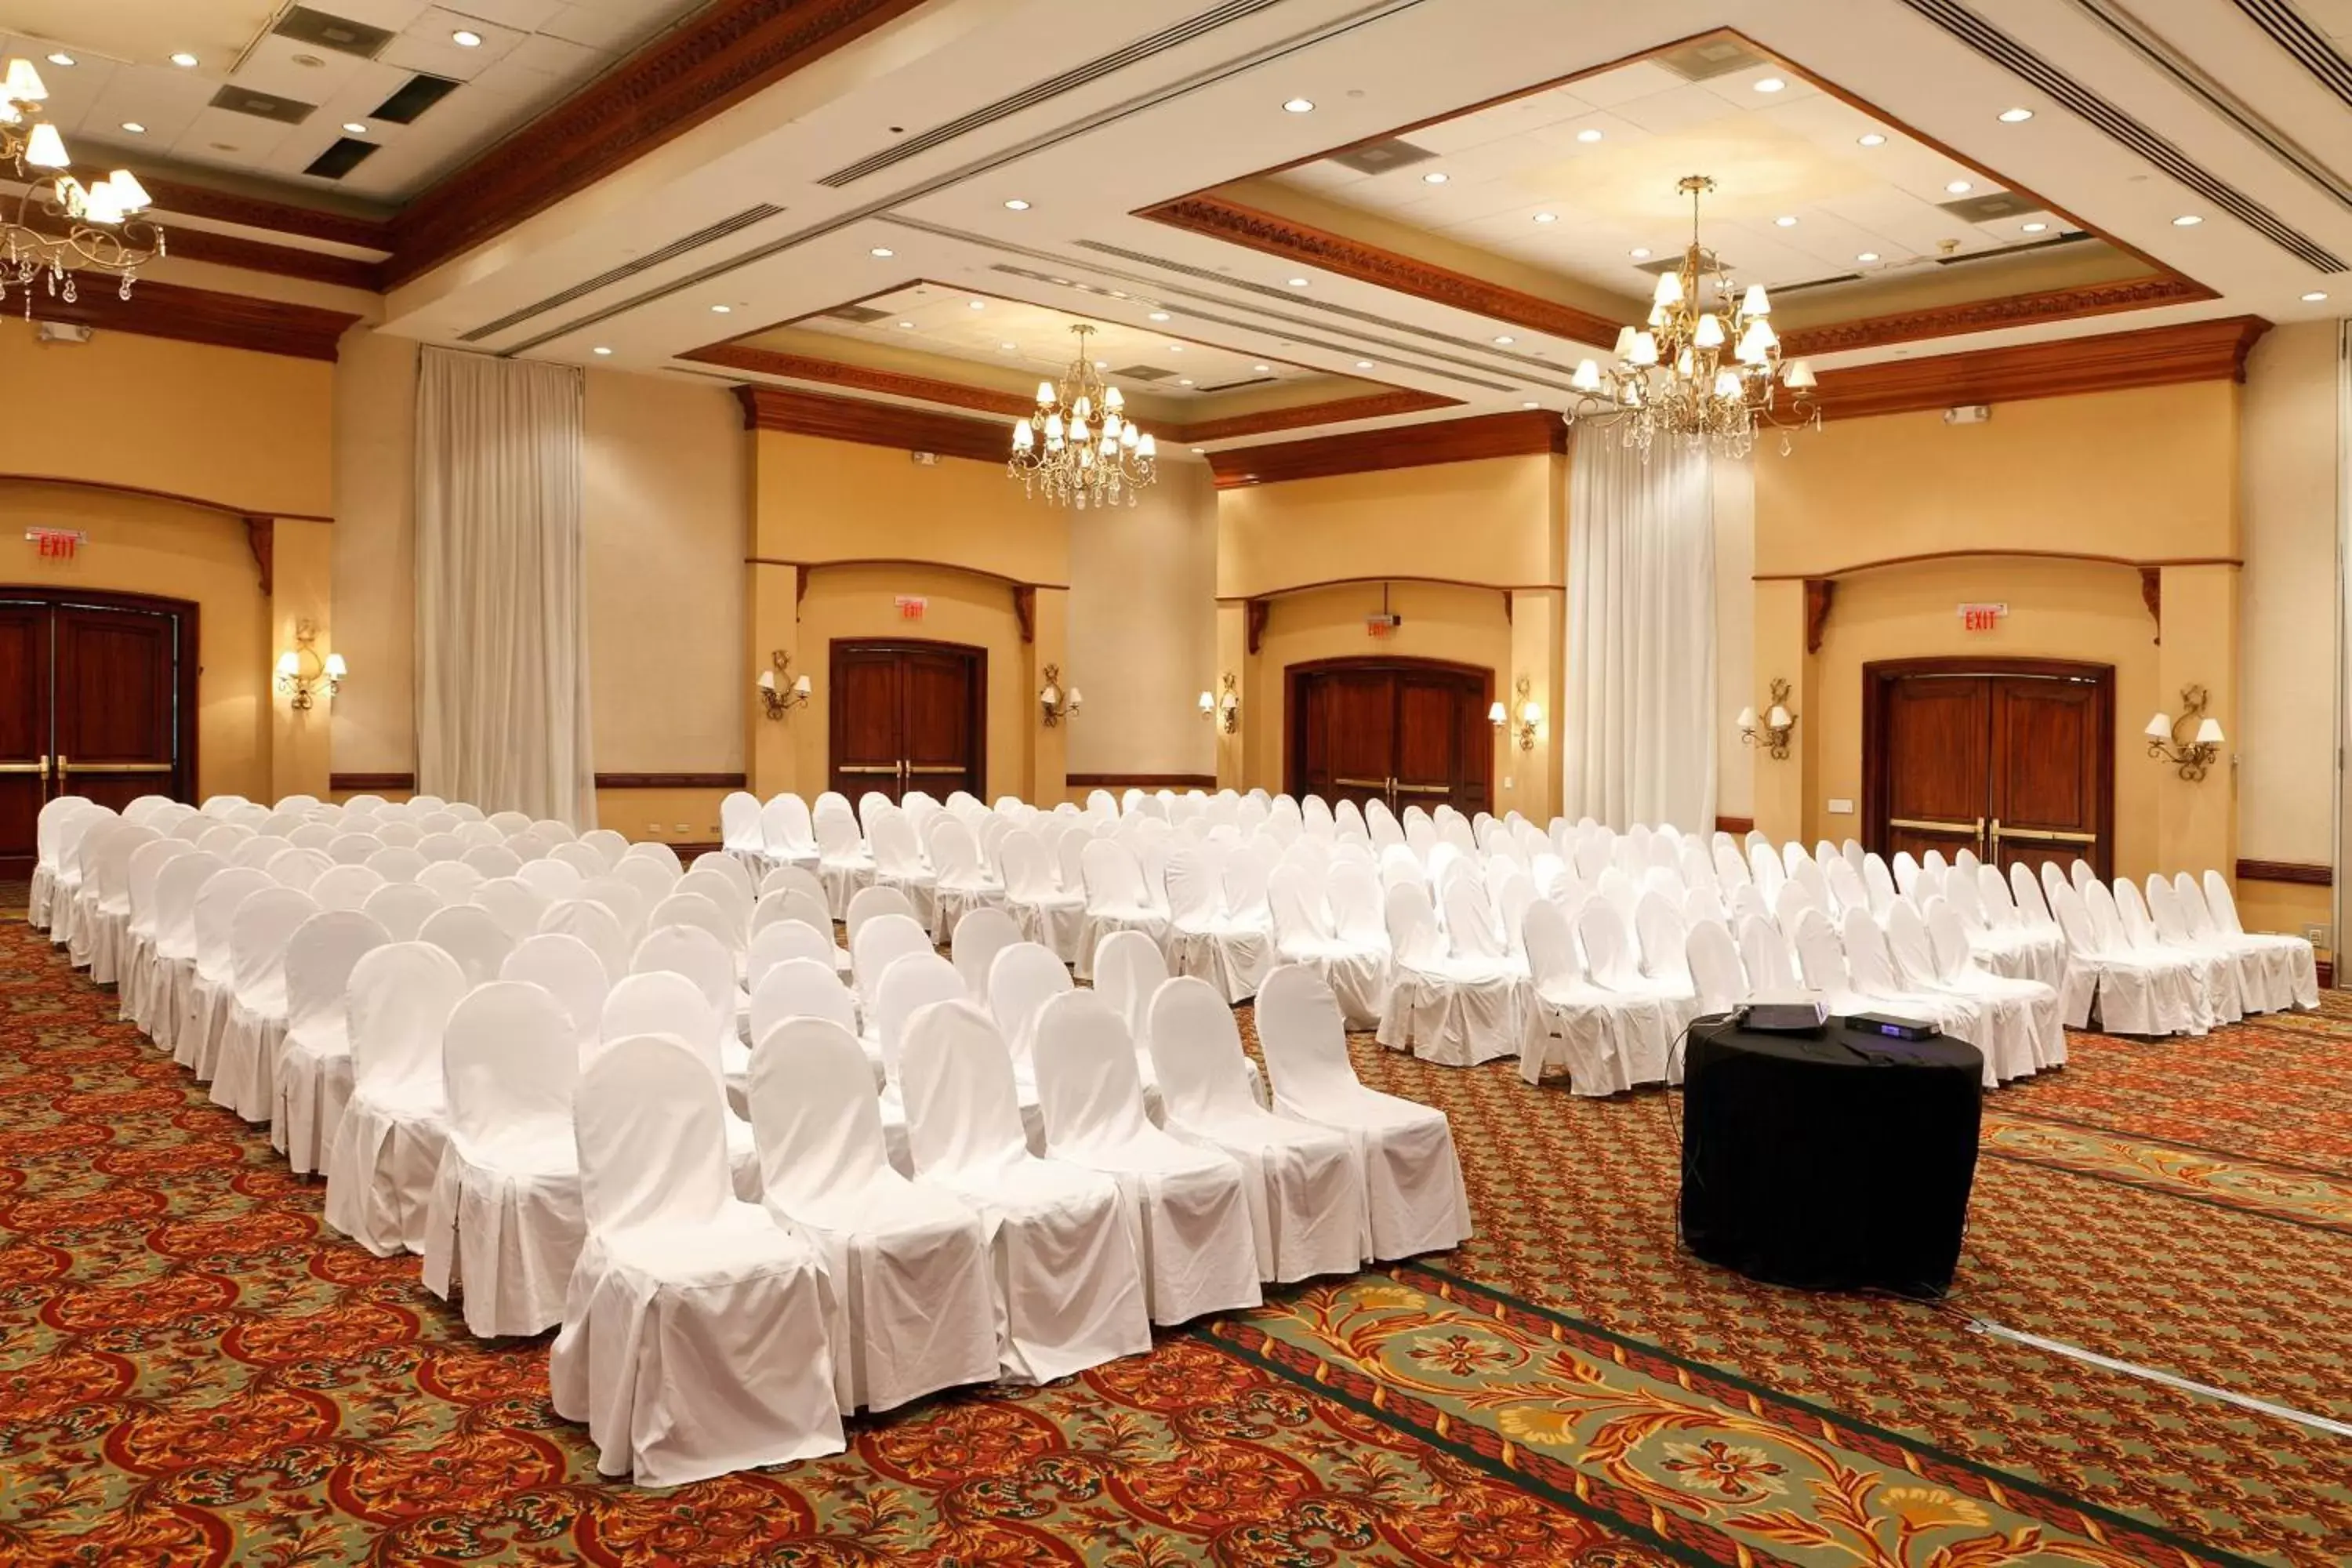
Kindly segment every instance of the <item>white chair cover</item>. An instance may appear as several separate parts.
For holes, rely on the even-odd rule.
[[[593,949],[579,938],[558,932],[531,935],[517,946],[502,963],[500,980],[537,984],[552,995],[563,1009],[572,1027],[574,1046],[583,1064],[599,1040],[604,1007],[614,976]]]
[[[550,1364],[551,1394],[558,1414],[588,1423],[602,1474],[631,1473],[638,1485],[662,1487],[841,1451],[845,1444],[835,1390],[824,1265],[805,1239],[730,1193],[717,1132],[723,1110],[716,1077],[691,1047],[673,1037],[642,1035],[609,1045],[581,1075],[576,1100],[574,1164],[587,1228],[568,1283]]]
[[[1277,1112],[1347,1133],[1364,1166],[1373,1255],[1382,1259],[1451,1249],[1472,1234],[1468,1201],[1447,1119],[1441,1110],[1362,1086],[1349,1060],[1343,1019],[1329,989],[1309,969],[1285,965],[1268,976],[1256,1003],[1259,1036]]]
[[[362,911],[325,910],[306,921],[289,941],[284,963],[287,1028],[272,1075],[275,1089],[270,1122],[272,1146],[287,1155],[290,1168],[299,1175],[322,1172],[353,1085],[346,1003],[351,973],[363,957],[393,940],[383,927]]]
[[[571,1109],[580,1062],[570,1019],[552,995],[534,984],[494,981],[476,986],[451,1014],[444,1034],[443,1058],[449,1133],[432,1187],[425,1237],[423,1282],[445,1301],[462,1291],[462,1312],[469,1331],[481,1337],[537,1333],[565,1321],[567,1289],[585,1236]]]
[[[1665,1026],[1662,1005],[1654,999],[1620,994],[1592,983],[1587,975],[1568,916],[1550,900],[1537,900],[1521,916],[1521,937],[1538,1009],[1538,1029],[1531,1032],[1520,1059],[1520,1075],[1528,1083],[1539,1083],[1545,1071],[1556,1063],[1567,1067],[1571,1092],[1586,1096],[1606,1096],[1633,1087],[1630,1063],[1647,1049],[1641,1041],[1663,1037]]]
[[[429,889],[445,905],[471,903],[476,893],[488,879],[472,867],[455,860],[430,864],[416,873],[413,879],[415,884]]]
[[[1984,1011],[1987,1034],[1982,1043],[1989,1088],[2033,1075],[2048,1047],[2041,1031],[2042,1004],[2053,1026],[2056,1020],[2056,992],[2032,981],[2013,981],[1973,966],[1966,951],[1966,936],[1948,899],[1931,898],[1923,906],[1942,915],[1964,944],[1958,964],[1948,963],[1935,943],[1921,907],[1903,900],[1889,912],[1883,929],[1872,922],[1884,942],[1897,983],[1924,995],[1945,994],[1971,1000]]]
[[[779,963],[802,958],[822,963],[831,973],[838,973],[835,962],[837,950],[828,931],[822,931],[795,918],[772,921],[755,934],[746,962],[747,985],[755,992],[761,979]],[[759,1037],[756,1026],[751,1037]]]
[[[1168,948],[1174,971],[1207,980],[1235,1004],[1249,999],[1272,962],[1273,939],[1269,922],[1253,915],[1237,915],[1226,907],[1224,869],[1221,857],[1205,845],[1183,845],[1170,855],[1164,875],[1171,918]]]
[[[1024,939],[1018,923],[1002,906],[975,906],[959,918],[954,927],[950,947],[954,965],[972,999],[986,1002],[989,969],[999,952]]]
[[[2063,1000],[2058,992],[2038,981],[1995,974],[1974,966],[1963,922],[1947,900],[1930,900],[1923,920],[1927,946],[1940,984],[1968,993],[2020,999],[2029,1010],[2032,1066],[2035,1071],[2065,1065]],[[1892,921],[1900,919],[1907,929],[1909,915],[1890,916],[1890,945],[1897,943]],[[1900,954],[1914,940],[1906,935],[1897,950]],[[1980,872],[1993,868],[1979,867]]]
[[[1108,837],[1087,840],[1079,856],[1087,901],[1077,945],[1076,973],[1079,979],[1091,979],[1093,952],[1104,936],[1114,931],[1139,930],[1165,949],[1171,924],[1167,911],[1152,900],[1140,863],[1127,846]]]
[[[863,889],[850,899],[848,910],[843,919],[846,937],[854,952],[858,934],[869,921],[883,915],[898,915],[922,925],[912,902],[901,889],[888,887],[876,887]]]
[[[226,1026],[232,1000],[234,979],[230,950],[231,924],[237,908],[252,895],[277,886],[259,868],[231,865],[205,881],[196,895],[193,919],[194,963],[184,993],[184,1004],[175,1036],[174,1060],[196,1072],[200,1080],[208,1079],[220,1030]],[[60,921],[70,919],[70,904],[59,905]]]
[[[488,910],[470,905],[456,905],[440,910],[427,918],[419,931],[419,939],[443,949],[457,960],[470,986],[494,981],[516,941]]]
[[[1362,1164],[1349,1136],[1273,1113],[1253,1096],[1234,1013],[1212,987],[1195,978],[1179,977],[1166,983],[1152,1002],[1150,1048],[1161,1090],[1164,1121],[1171,1133],[1235,1159],[1248,1178],[1247,1195],[1260,1279],[1288,1283],[1316,1276],[1353,1273],[1370,1256],[1370,1237]]]
[[[441,1048],[446,1020],[468,987],[457,961],[432,944],[409,941],[376,949],[355,964],[347,986],[347,1014],[353,1080],[350,1100],[329,1144],[324,1217],[329,1225],[381,1257],[423,1250],[430,1193],[448,1132]]]
[[[2231,954],[2238,964],[2242,995],[2263,1011],[2283,1011],[2305,1005],[2303,966],[2311,961],[2310,943],[2299,938],[2253,935],[2223,928],[2216,919],[2196,879],[2185,871],[2178,873],[2170,884],[2171,902],[2180,924],[2193,938]],[[2151,905],[2158,904],[2156,883],[2162,879],[2151,873],[2149,893]],[[2309,994],[2316,1002],[2315,972]]]
[[[285,960],[290,937],[302,923],[320,911],[306,892],[281,886],[258,889],[239,903],[230,921],[230,979],[226,1014],[208,1060],[198,1061],[197,1077],[212,1079],[211,1099],[250,1122],[268,1122],[275,1104],[275,1065],[286,1026]]]
[[[1040,1013],[1034,1054],[1046,1151],[1051,1157],[1109,1175],[1118,1184],[1134,1229],[1150,1318],[1159,1324],[1175,1324],[1206,1313],[1256,1307],[1261,1298],[1245,1179],[1239,1164],[1217,1151],[1185,1142],[1150,1122],[1146,1111],[1132,1039],[1118,1015],[1101,996],[1073,991],[1052,999]]]
[[[1008,1382],[1040,1383],[1150,1348],[1150,1337],[1140,1267],[1117,1186],[1102,1175],[1029,1153],[1015,1096],[1011,1059],[987,1015],[970,1001],[935,1003],[914,1016],[905,1044],[904,1079],[910,1155],[919,1181],[949,1192],[978,1210],[990,1237],[993,1277],[999,1281],[999,1374]]]
[[[1385,893],[1386,931],[1392,954],[1388,994],[1375,1037],[1381,1044],[1444,1065],[1465,1067],[1499,1057],[1525,1057],[1532,1029],[1542,1026],[1535,1013],[1533,984],[1520,965],[1501,956],[1502,941],[1475,879],[1447,878],[1447,907],[1458,937],[1451,951],[1423,887],[1401,880]]]
[[[2230,885],[2218,870],[2209,869],[2203,874],[2201,892],[2208,917],[2217,931],[2252,942],[2263,952],[2283,955],[2295,1006],[2307,1010],[2318,1007],[2318,995],[2314,944],[2301,937],[2277,933],[2251,933],[2244,931]]]
[[[1654,980],[1640,972],[1633,955],[1628,924],[1617,907],[1602,898],[1590,900],[1575,920],[1576,932],[1585,955],[1589,983],[1626,1000],[1618,1016],[1627,1027],[1620,1037],[1622,1076],[1627,1085],[1680,1081],[1681,1054],[1673,1047],[1698,1009],[1696,994],[1687,979],[1679,982]]]
[[[443,900],[429,889],[415,883],[387,882],[368,897],[362,910],[383,925],[394,942],[415,941],[425,921],[444,907]]]
[[[1004,887],[984,867],[978,840],[971,828],[944,812],[930,823],[926,844],[933,868],[934,914],[931,928],[935,940],[945,943],[954,937],[965,914],[977,910],[1002,910],[1007,898]]]
[[[534,934],[561,934],[579,940],[594,954],[608,978],[625,973],[634,947],[619,921],[606,905],[583,898],[555,900],[541,913]]]

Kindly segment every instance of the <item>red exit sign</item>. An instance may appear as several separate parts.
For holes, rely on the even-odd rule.
[[[1976,604],[1963,604],[1958,606],[1964,631],[1974,633],[1990,632],[1997,629],[1999,620],[2006,616],[2008,607],[2005,603],[1979,603]]]
[[[928,605],[927,597],[917,595],[898,595],[896,599],[896,607],[902,620],[922,620]]]

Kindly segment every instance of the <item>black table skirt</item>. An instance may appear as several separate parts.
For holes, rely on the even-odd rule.
[[[1694,1024],[1686,1057],[1680,1211],[1683,1240],[1696,1256],[1761,1281],[1822,1290],[1879,1288],[1912,1296],[1939,1297],[1950,1285],[1962,1243],[1978,1147],[1983,1063],[1977,1047],[1939,1035],[1910,1042],[1864,1033],[1834,1018],[1821,1037],[1738,1030],[1726,1017]]]

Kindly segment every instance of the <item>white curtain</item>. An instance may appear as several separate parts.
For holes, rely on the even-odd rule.
[[[1717,788],[1715,572],[1712,480],[1706,450],[1661,439],[1645,458],[1612,431],[1587,426],[1577,430],[1571,466],[1565,700],[1561,704],[1565,816],[1586,816],[1621,830],[1637,822],[1705,831],[1713,827]]]
[[[583,503],[583,377],[577,369],[425,348],[417,390],[416,500],[419,787],[491,810],[513,810],[592,827],[594,809],[585,634]]]

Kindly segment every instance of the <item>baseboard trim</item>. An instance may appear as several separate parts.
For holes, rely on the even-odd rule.
[[[1743,835],[1753,830],[1756,823],[1752,817],[1717,816],[1715,820],[1715,830],[1736,835]]]

